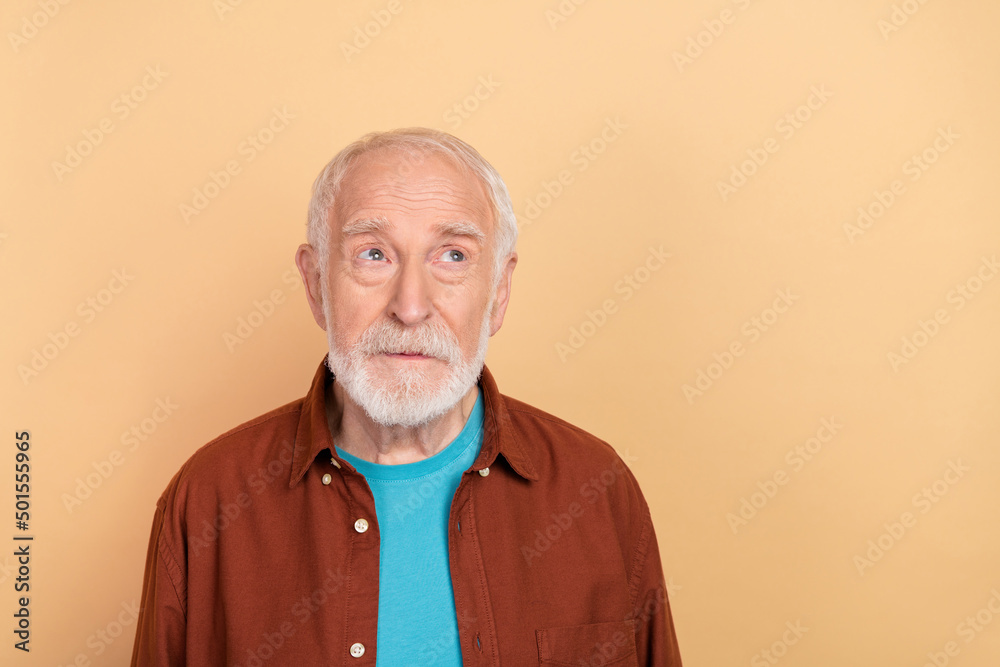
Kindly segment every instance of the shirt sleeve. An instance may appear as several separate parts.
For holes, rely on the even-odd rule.
[[[185,637],[186,633],[186,593],[183,574],[166,541],[164,527],[166,511],[162,497],[156,506],[146,558],[141,604],[131,662],[131,667],[183,667],[186,663]]]
[[[632,578],[636,592],[633,617],[638,664],[643,667],[682,667],[677,639],[674,628],[655,532],[649,512],[643,503],[646,513],[636,555],[636,565]]]

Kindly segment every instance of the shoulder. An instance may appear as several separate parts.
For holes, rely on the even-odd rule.
[[[517,399],[502,395],[510,420],[513,436],[524,448],[534,464],[540,480],[564,480],[578,485],[582,496],[591,497],[595,494],[614,496],[635,509],[645,508],[645,501],[629,465],[637,459],[630,454],[627,446],[614,447],[608,442],[570,422]]]
[[[639,457],[630,455],[627,444],[617,449],[608,442],[570,422],[518,400],[502,395],[510,418],[513,439],[517,441],[533,464],[539,478],[530,485],[536,492],[535,499],[542,505],[555,499],[560,507],[577,507],[577,511],[603,519],[593,523],[612,527],[630,572],[634,571],[643,560],[648,549],[652,533],[652,519],[648,504],[630,467],[641,462]]]
[[[160,498],[159,505],[185,499],[194,491],[203,496],[231,495],[235,491],[249,489],[267,480],[273,481],[290,463],[304,398],[300,398],[240,424],[219,435],[195,451],[180,468],[169,483]]]
[[[552,414],[514,398],[502,395],[515,439],[531,447],[531,455],[550,457],[581,459],[589,464],[610,462],[620,458],[615,449],[609,443],[578,426]]]
[[[563,439],[584,442],[599,449],[607,448],[612,449],[609,444],[581,428],[561,418],[515,398],[502,394],[502,398],[515,430],[521,435],[534,435],[553,436]]]

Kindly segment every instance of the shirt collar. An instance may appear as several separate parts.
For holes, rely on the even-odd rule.
[[[337,455],[329,428],[325,406],[327,389],[334,380],[324,357],[315,374],[309,391],[303,400],[295,440],[289,488],[295,487],[320,454],[331,457],[334,464],[342,469],[355,470],[346,460]],[[502,454],[504,458],[517,473],[527,480],[538,480],[530,455],[520,440],[515,439],[511,420],[504,400],[489,369],[484,365],[478,381],[484,400],[484,418],[483,439],[479,455],[471,468],[476,471],[493,465],[498,454]]]

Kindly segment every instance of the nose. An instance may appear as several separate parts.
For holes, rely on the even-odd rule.
[[[420,258],[414,257],[402,257],[400,267],[393,279],[391,296],[387,306],[387,315],[407,326],[419,325],[431,318],[433,309],[431,294],[433,289],[432,278]]]

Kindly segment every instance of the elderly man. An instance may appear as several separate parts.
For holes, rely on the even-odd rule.
[[[237,427],[197,450],[175,475],[156,504],[132,664],[210,666],[311,665],[554,665],[677,666],[681,665],[651,514],[634,477],[610,444],[550,414],[500,393],[485,363],[488,339],[500,329],[510,297],[517,231],[508,191],[496,171],[471,146],[446,133],[418,128],[367,135],[344,149],[325,167],[314,184],[306,237],[295,256],[314,318],[326,332],[329,350],[306,396]]]

